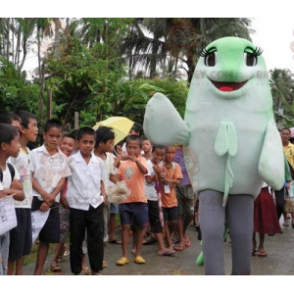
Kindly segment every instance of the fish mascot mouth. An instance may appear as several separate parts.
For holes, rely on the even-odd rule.
[[[219,90],[225,92],[230,92],[238,90],[242,87],[247,83],[247,80],[242,82],[217,82],[210,79],[209,79],[214,86]]]

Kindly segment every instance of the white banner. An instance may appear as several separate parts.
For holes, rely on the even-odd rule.
[[[12,196],[8,196],[1,199],[0,200],[0,235],[12,229],[17,226],[17,222],[15,209],[13,197]]]
[[[32,242],[34,243],[38,236],[45,223],[46,222],[49,215],[50,209],[46,211],[42,211],[38,210],[31,213],[32,225]]]

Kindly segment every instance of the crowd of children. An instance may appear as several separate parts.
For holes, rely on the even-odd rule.
[[[35,116],[27,111],[19,111],[15,113],[0,110],[0,200],[9,195],[13,195],[17,224],[14,228],[0,235],[0,275],[21,275],[25,256],[30,254],[32,249],[33,221],[32,215],[37,212],[43,216],[44,222],[38,235],[38,249],[34,275],[40,275],[43,271],[50,244],[55,242],[56,248],[49,268],[53,271],[61,271],[59,264],[66,255],[70,254],[70,266],[73,274],[99,274],[107,264],[104,252],[104,243],[122,244],[122,256],[115,262],[119,267],[129,264],[129,237],[132,236],[133,244],[131,251],[134,256],[134,263],[141,264],[147,263],[142,254],[142,245],[158,242],[158,256],[170,256],[192,245],[185,231],[193,219],[196,198],[187,173],[182,146],[166,146],[154,145],[146,138],[142,138],[142,129],[137,123],[133,126],[123,145],[114,145],[115,134],[111,128],[101,127],[95,131],[88,126],[69,134],[64,132],[62,124],[56,118],[46,122],[43,135],[44,145],[29,151],[28,144],[36,141],[38,134],[38,124]],[[260,242],[258,249],[255,234],[253,238],[253,255],[266,256],[264,248],[264,235],[280,233],[278,219],[281,215],[280,208],[277,204],[277,215],[272,216],[275,208],[272,196],[268,192],[266,184],[255,202],[255,232],[260,234]],[[110,203],[107,196],[110,187],[115,185],[123,180],[130,192],[123,203]],[[116,238],[116,216],[119,212],[121,231],[121,241]],[[284,145],[285,153],[290,164],[294,162],[294,152],[292,162],[288,159],[290,152],[286,152],[291,146],[285,141]],[[90,269],[87,267],[85,258],[88,254]],[[285,180],[289,184],[292,180],[289,174]],[[279,191],[276,191],[276,200],[278,204]],[[66,245],[68,237],[70,241],[70,246]],[[264,214],[263,209],[267,209],[268,215]],[[285,128],[281,134],[289,131]],[[289,169],[285,160],[285,169]]]
[[[71,133],[64,133],[62,124],[56,119],[49,120],[44,124],[43,145],[31,150],[27,146],[38,139],[38,124],[35,116],[27,111],[12,112],[0,111],[0,159],[1,175],[0,198],[12,195],[16,212],[17,224],[13,229],[0,235],[1,275],[21,275],[25,256],[31,253],[34,231],[40,225],[37,243],[38,249],[34,275],[42,274],[51,242],[56,244],[50,267],[51,271],[61,271],[59,264],[65,255],[70,254],[70,266],[73,274],[98,274],[107,264],[104,257],[104,244],[107,242],[122,245],[122,257],[115,263],[121,266],[129,263],[129,235],[133,237],[133,247],[131,251],[137,264],[143,264],[147,262],[141,255],[142,245],[152,238],[158,245],[158,255],[163,256],[170,256],[181,250],[185,228],[178,228],[178,205],[176,187],[183,179],[184,170],[174,160],[177,149],[173,146],[166,147],[152,144],[147,138],[142,139],[142,127],[135,123],[123,145],[114,146],[115,134],[111,128],[101,127],[95,131],[88,126]],[[130,193],[122,203],[109,203],[107,196],[108,187],[116,185],[119,181],[124,181]],[[121,228],[121,240],[116,239],[116,216],[119,212]],[[40,222],[35,213],[41,214],[43,220],[42,224],[33,222]],[[179,244],[174,244],[177,233],[182,231],[179,235]],[[90,271],[86,264],[85,257],[86,253],[89,259]],[[71,245],[67,246],[67,237]],[[191,199],[193,205],[194,194]],[[186,242],[187,247],[191,245]]]

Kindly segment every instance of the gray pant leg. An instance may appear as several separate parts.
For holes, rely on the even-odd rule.
[[[252,242],[253,231],[254,221],[254,200],[253,196],[249,195],[229,195],[227,206],[227,215],[229,227],[230,236],[232,241],[232,263],[233,261],[232,274],[235,275],[249,275],[251,272],[251,264]]]
[[[9,248],[10,242],[10,237],[9,232],[5,232],[4,234],[0,235],[0,275],[7,275],[8,263]]]
[[[225,275],[224,266],[224,246],[223,235],[225,227],[225,209],[222,205],[223,193],[217,191],[211,190],[205,190],[200,192],[199,197],[200,221],[200,226],[202,234],[202,237],[204,260],[205,275]]]
[[[108,204],[104,204],[103,210],[104,226],[104,233],[103,242],[107,242],[108,240],[108,224],[110,216],[110,203],[106,203]]]

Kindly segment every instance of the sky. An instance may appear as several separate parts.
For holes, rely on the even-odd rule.
[[[289,69],[294,76],[294,17],[261,17],[253,17],[250,28],[256,32],[251,35],[253,43],[263,49],[263,55],[265,59],[268,71],[276,68]],[[31,75],[31,70],[37,67],[37,52],[33,53],[30,53],[25,64],[24,69],[29,71],[29,75]]]
[[[257,32],[251,35],[252,40],[254,44],[263,49],[263,54],[268,70],[276,68],[288,68],[294,75],[294,17],[255,17],[252,22],[251,28]]]

